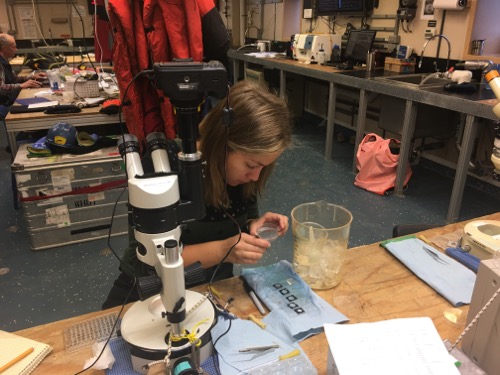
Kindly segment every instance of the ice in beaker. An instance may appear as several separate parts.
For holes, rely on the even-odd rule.
[[[293,265],[296,272],[314,289],[327,289],[332,288],[339,284],[342,278],[342,268],[347,250],[352,214],[346,209],[340,206],[322,201],[300,204],[292,210],[292,228],[294,239],[294,248]]]

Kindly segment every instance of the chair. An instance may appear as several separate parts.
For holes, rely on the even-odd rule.
[[[392,237],[394,238],[412,234],[418,232],[434,228],[440,227],[442,225],[434,224],[398,224],[400,225],[396,225],[393,229]]]

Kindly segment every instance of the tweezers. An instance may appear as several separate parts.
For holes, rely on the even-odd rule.
[[[278,344],[272,344],[270,345],[258,346],[254,346],[241,349],[239,349],[239,352],[262,351],[266,351],[265,350],[276,348],[280,348]]]
[[[425,246],[423,246],[423,248],[433,259],[439,263],[448,265],[448,262],[447,262],[439,257],[440,256],[433,251],[429,249]]]

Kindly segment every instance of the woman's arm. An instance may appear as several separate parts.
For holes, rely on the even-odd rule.
[[[238,235],[219,241],[214,241],[191,245],[185,245],[182,254],[185,267],[197,261],[199,261],[205,269],[214,266],[220,262],[232,246],[235,245],[231,252],[225,260],[225,262],[240,264],[254,264],[258,262],[271,244],[267,241],[245,233],[241,233],[241,240],[236,244],[240,235]]]

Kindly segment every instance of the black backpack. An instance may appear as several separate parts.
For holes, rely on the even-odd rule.
[[[53,54],[43,53],[28,53],[25,58],[23,65],[27,66],[33,70],[46,70],[60,67],[66,64],[66,58],[63,56],[57,56]]]

